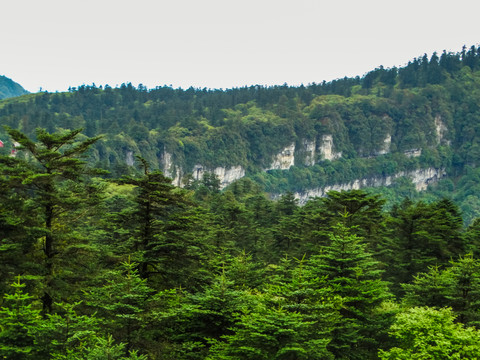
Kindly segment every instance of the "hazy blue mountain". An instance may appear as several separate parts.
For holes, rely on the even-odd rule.
[[[4,76],[0,76],[0,99],[2,99],[14,97],[23,95],[28,93],[21,85],[8,78]]]

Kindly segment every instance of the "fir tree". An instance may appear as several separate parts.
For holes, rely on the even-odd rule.
[[[5,294],[3,306],[0,310],[0,356],[4,359],[12,360],[31,359],[35,356],[36,352],[35,339],[35,331],[40,325],[41,321],[40,310],[35,308],[32,303],[33,297],[23,291],[25,284],[20,282],[20,276],[17,281],[10,285],[14,290],[14,294]]]
[[[81,129],[50,134],[45,129],[36,129],[37,143],[21,132],[7,127],[7,131],[13,140],[20,144],[16,158],[0,158],[0,169],[2,177],[2,195],[11,198],[19,197],[26,202],[20,209],[29,222],[19,225],[27,230],[26,245],[22,251],[29,251],[28,256],[32,256],[36,246],[42,249],[40,259],[42,267],[36,275],[42,275],[44,292],[42,298],[44,312],[51,312],[54,298],[59,299],[59,271],[55,268],[64,255],[77,245],[76,240],[71,237],[72,230],[82,222],[78,221],[87,215],[89,207],[98,204],[102,188],[90,180],[90,176],[101,173],[97,170],[88,168],[85,161],[80,159],[99,138],[80,138]]]
[[[386,283],[381,279],[382,273],[378,263],[366,249],[366,245],[361,238],[351,234],[348,228],[340,224],[335,227],[330,237],[330,244],[324,247],[322,253],[313,256],[309,263],[310,271],[317,276],[327,278],[327,285],[331,287],[333,295],[340,297],[342,304],[340,310],[340,319],[334,326],[332,333],[332,340],[328,348],[338,359],[361,359],[368,358],[377,351],[386,335],[383,331],[389,323],[389,319],[379,315],[380,304],[391,297]]]

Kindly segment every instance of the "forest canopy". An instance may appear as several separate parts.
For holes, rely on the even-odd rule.
[[[81,86],[64,93],[36,93],[0,101],[0,141],[0,315],[0,357],[7,359],[256,359],[476,359],[480,350],[480,210],[477,141],[480,81],[480,49],[472,47],[455,54],[445,52],[415,59],[403,68],[378,68],[361,77],[305,86],[247,87],[227,90],[155,88]],[[294,194],[305,189],[431,168],[442,170],[446,176],[420,195],[409,177],[397,176],[389,187],[326,192],[324,197],[313,197],[301,205]],[[241,167],[246,175],[223,187],[213,169]],[[183,173],[182,187],[173,185],[171,168],[165,168],[166,157]],[[279,155],[295,159],[288,170],[273,166]],[[324,149],[330,143],[329,159]]]

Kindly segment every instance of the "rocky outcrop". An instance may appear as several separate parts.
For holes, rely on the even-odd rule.
[[[344,184],[337,184],[315,189],[307,190],[294,194],[301,202],[305,202],[311,197],[321,197],[331,190],[342,190],[359,189],[363,187],[370,187],[389,186],[396,178],[403,177],[411,178],[418,191],[425,190],[430,182],[434,182],[445,175],[445,171],[441,169],[428,168],[423,170],[403,171],[391,176],[360,179]],[[334,152],[333,135],[323,135],[320,142],[304,139],[298,149],[301,161],[306,167],[315,165],[317,157],[326,160],[334,161],[342,157],[341,152]],[[205,173],[213,173],[218,177],[221,190],[235,181],[244,177],[247,171],[241,166],[220,167],[211,168],[198,164],[193,167],[191,174],[194,180],[202,180]],[[182,179],[187,173],[181,167],[174,164],[171,154],[164,150],[162,156],[161,163],[164,174],[173,179],[172,183],[176,186],[183,186]],[[265,171],[272,170],[287,170],[295,164],[295,143],[293,143],[274,156],[272,163]],[[392,137],[388,134],[383,141],[383,145],[375,155],[383,155],[390,152]],[[423,149],[412,149],[404,152],[407,157],[416,157],[421,155]],[[438,136],[443,139],[444,129],[443,123],[438,122],[436,126]],[[131,152],[127,152],[127,164],[133,164],[133,156]]]
[[[127,151],[126,154],[126,160],[125,160],[127,165],[129,166],[133,166],[135,161],[134,162],[133,153],[132,151]]]
[[[183,173],[181,168],[176,166],[173,162],[172,159],[172,155],[166,151],[164,151],[161,158],[162,170],[165,175],[165,176],[169,177],[173,179],[172,184],[179,187],[183,184],[181,182],[182,178]]]
[[[215,168],[214,173],[219,179],[220,181],[220,188],[222,189],[237,180],[245,176],[245,170],[243,167],[239,166],[234,166],[229,168],[219,167]]]
[[[322,160],[328,160],[332,161],[341,158],[342,154],[341,152],[335,152],[334,150],[333,137],[332,135],[323,135],[321,139],[321,143],[319,147],[319,153],[321,154]]]
[[[449,145],[451,141],[445,140],[445,136],[448,132],[448,128],[447,127],[443,121],[441,116],[437,115],[434,120],[436,133],[437,143],[438,144],[445,143]]]
[[[412,150],[408,150],[404,151],[404,155],[408,157],[417,157],[421,156],[422,152],[422,149],[410,149]]]
[[[197,163],[192,170],[192,177],[196,180],[202,180],[204,173],[214,173],[218,178],[220,182],[220,188],[222,189],[237,180],[245,176],[245,169],[241,166],[233,166],[228,168],[222,167],[217,167],[213,169],[207,168]],[[162,170],[165,175],[173,179],[172,184],[179,187],[183,186],[182,180],[185,174],[182,168],[174,164],[171,156],[173,155],[164,150],[161,160]]]
[[[295,161],[295,143],[292,144],[284,148],[281,152],[274,156],[273,161],[269,167],[264,170],[287,170],[294,165]]]
[[[330,185],[322,188],[310,189],[301,192],[297,192],[293,195],[298,199],[300,204],[306,203],[310,198],[317,197],[324,197],[331,190],[337,191],[358,189],[366,187],[371,187],[388,186],[392,184],[395,179],[402,177],[409,177],[415,185],[417,191],[425,191],[428,185],[437,181],[446,175],[445,169],[426,168],[412,171],[403,171],[391,176],[381,177],[374,177],[354,180],[354,181],[347,183]],[[278,193],[277,195],[273,195],[273,199],[279,197]]]
[[[401,172],[395,175],[395,178],[402,177],[409,177],[415,185],[417,191],[422,191],[426,190],[429,184],[437,182],[439,179],[443,178],[446,174],[445,169],[426,168],[428,169],[422,169],[413,171],[405,172]]]
[[[391,135],[387,135],[384,140],[381,149],[378,150],[375,154],[376,156],[388,154],[390,151],[390,150],[392,139]]]
[[[229,168],[221,167],[216,167],[213,171],[205,168],[201,165],[195,165],[192,173],[194,180],[202,180],[204,173],[214,173],[218,178],[220,182],[220,189],[224,188],[235,181],[245,176],[245,169],[240,166],[233,166]]]
[[[304,164],[307,166],[311,166],[315,165],[316,157],[316,141],[314,140],[310,141],[308,140],[304,140],[303,143],[303,149],[305,153],[305,157]]]

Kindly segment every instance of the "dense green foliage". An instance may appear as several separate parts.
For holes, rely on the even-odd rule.
[[[354,180],[391,176],[402,172],[428,168],[444,169],[450,181],[444,185],[452,189],[434,198],[453,197],[463,210],[468,223],[480,213],[480,200],[468,182],[463,181],[464,176],[473,176],[479,157],[479,129],[477,125],[480,114],[480,50],[474,46],[460,52],[418,57],[402,68],[378,68],[361,77],[340,79],[332,82],[295,87],[286,85],[269,87],[255,86],[225,90],[197,89],[174,89],[166,86],[150,89],[125,84],[117,88],[84,85],[64,93],[38,93],[0,101],[0,122],[34,137],[37,126],[50,132],[83,127],[87,136],[105,135],[91,149],[91,160],[97,167],[108,169],[115,178],[132,171],[132,163],[135,155],[144,157],[154,169],[161,169],[174,178],[177,171],[184,175],[190,174],[197,164],[210,171],[218,167],[242,166],[249,177],[270,193],[300,192],[329,185],[349,183]],[[295,144],[295,164],[288,171],[276,170],[265,172],[279,152]],[[320,149],[326,136],[332,136],[334,154],[341,155],[338,159],[326,160]],[[7,153],[13,146],[0,128],[0,138],[6,145],[1,151]],[[395,179],[400,192],[411,192],[410,196],[417,196],[402,184],[402,179]],[[307,150],[307,144],[314,144],[316,151]],[[387,198],[390,205],[401,200]]]
[[[2,302],[0,306],[0,356],[6,359],[285,359],[321,359],[474,358],[480,351],[480,273],[478,220],[464,229],[459,208],[450,200],[443,199],[428,203],[406,199],[387,210],[383,198],[361,190],[328,193],[326,198],[314,198],[301,208],[290,192],[273,202],[252,179],[241,179],[222,192],[209,174],[189,189],[176,188],[159,170],[150,170],[147,160],[138,157],[138,172],[112,180],[80,158],[100,138],[87,138],[74,129],[51,134],[38,128],[36,142],[15,129],[6,129],[18,143],[16,156],[0,156],[0,263]]]
[[[475,359],[480,351],[480,230],[476,144],[480,66],[478,49],[474,47],[459,54],[423,57],[400,69],[376,69],[364,77],[302,87],[245,88],[226,91],[160,88],[149,90],[125,85],[117,89],[85,86],[66,93],[29,95],[0,102],[1,138],[5,145],[0,151],[0,357],[7,359],[155,359],[164,360],[277,359]],[[424,167],[446,168],[448,175],[421,198],[410,181],[399,177],[390,189],[331,191],[300,206],[292,191]],[[243,165],[248,174],[221,191],[218,179],[208,171],[199,180],[187,176],[184,188],[175,187],[160,169],[165,150],[186,170],[199,163],[207,167]],[[343,158],[329,162],[317,157],[315,166],[305,166],[306,153],[298,152],[294,168],[264,172],[275,154],[293,142],[301,149],[305,140],[318,140],[331,133],[336,150]],[[378,153],[388,134],[392,137],[390,154]],[[125,155],[140,155],[134,165],[125,164]],[[265,191],[285,192],[274,202]],[[410,157],[404,152],[422,148],[422,156]],[[440,121],[449,130],[439,134],[436,127]]]

